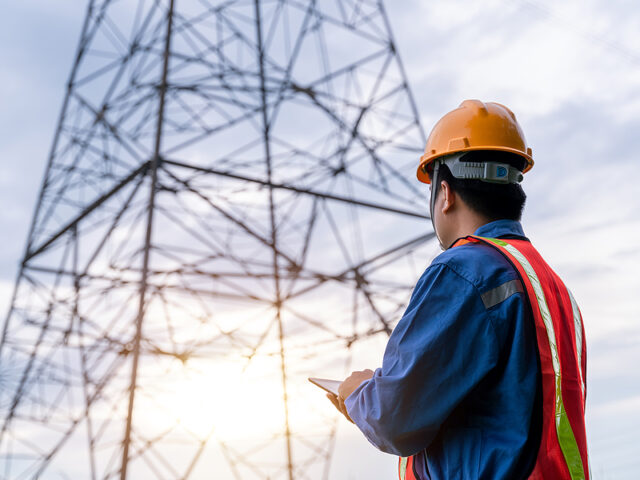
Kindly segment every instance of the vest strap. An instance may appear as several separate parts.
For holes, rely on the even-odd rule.
[[[517,263],[525,273],[527,278],[522,280],[528,281],[531,288],[527,288],[531,299],[532,308],[538,308],[545,327],[551,353],[551,360],[555,377],[555,422],[557,438],[572,480],[584,480],[586,476],[576,439],[565,409],[562,394],[562,374],[555,330],[549,309],[540,280],[531,264],[523,254],[514,246],[501,239],[470,236],[484,243],[495,246],[501,251],[507,253],[507,258],[513,263]],[[582,341],[580,337],[580,346]]]
[[[399,457],[399,480],[418,480],[415,474],[414,469],[414,456],[408,457]]]

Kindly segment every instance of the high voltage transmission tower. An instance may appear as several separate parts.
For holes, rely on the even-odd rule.
[[[363,344],[381,346],[402,313],[412,287],[433,250],[424,193],[413,175],[425,139],[381,1],[367,0],[145,0],[131,1],[93,0],[89,4],[60,117],[0,345],[0,478],[181,479],[327,479],[336,437],[337,420],[330,403],[305,380],[309,374],[346,373],[351,350]]]

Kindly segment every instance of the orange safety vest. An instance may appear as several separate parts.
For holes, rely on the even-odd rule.
[[[501,239],[469,236],[457,241],[454,246],[479,243],[486,244],[500,251],[515,268],[526,290],[532,310],[535,323],[542,382],[542,430],[541,441],[534,469],[528,478],[533,480],[552,479],[590,479],[585,427],[586,373],[586,345],[581,313],[571,293],[530,243],[525,240]],[[414,457],[401,457],[399,464],[399,480],[418,480],[414,467]]]

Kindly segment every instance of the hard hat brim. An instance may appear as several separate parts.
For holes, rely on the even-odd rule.
[[[530,170],[534,164],[533,158],[529,155],[518,149],[507,147],[501,147],[497,146],[487,147],[478,146],[476,147],[467,147],[443,153],[427,155],[427,154],[421,156],[419,165],[417,171],[417,177],[420,182],[430,184],[431,182],[429,176],[426,172],[426,167],[431,163],[441,157],[456,153],[472,151],[499,151],[513,153],[525,159],[527,164],[522,173],[524,173]]]

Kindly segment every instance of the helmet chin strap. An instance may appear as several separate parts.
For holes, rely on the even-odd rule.
[[[435,223],[434,219],[435,205],[439,185],[438,176],[440,164],[440,160],[436,160],[432,163],[434,163],[433,171],[431,175],[431,184],[430,207],[430,215],[433,228],[439,243],[440,247],[443,251],[446,250],[438,233]]]

